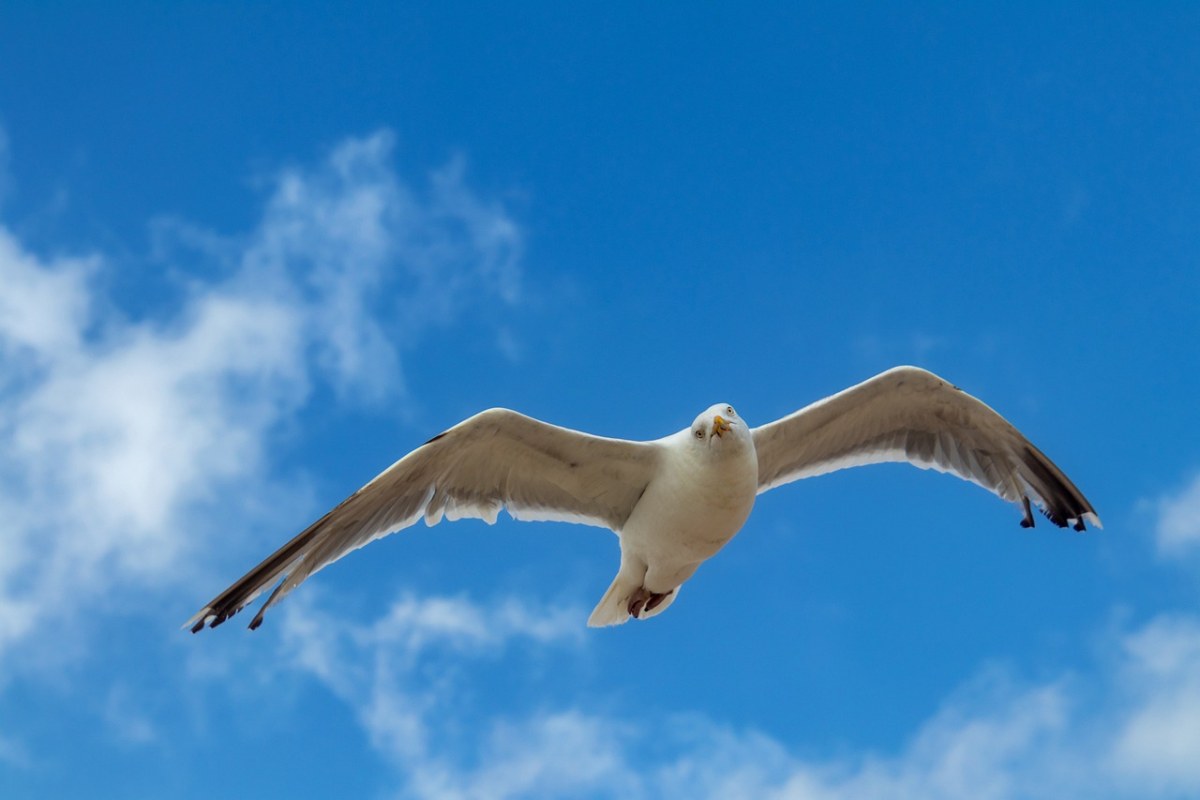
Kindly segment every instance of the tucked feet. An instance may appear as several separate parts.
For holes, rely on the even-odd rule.
[[[1034,517],[1032,513],[1030,501],[1027,495],[1022,497],[1023,513],[1023,518],[1020,523],[1021,527],[1026,528],[1033,528],[1035,525]]]
[[[660,593],[649,592],[645,587],[641,587],[631,595],[627,609],[630,616],[640,619],[643,614],[657,608],[672,592]]]

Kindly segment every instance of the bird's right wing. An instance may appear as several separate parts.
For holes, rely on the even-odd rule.
[[[800,479],[851,467],[884,462],[906,462],[922,468],[947,472],[980,485],[1004,499],[1023,505],[1023,526],[1033,526],[1029,503],[1032,498],[1054,524],[1084,530],[1085,520],[1099,527],[1101,523],[1092,506],[1066,475],[1011,424],[985,404],[930,372],[914,367],[897,367],[752,431],[759,462],[759,492]]]
[[[658,462],[660,445],[599,437],[555,426],[506,409],[491,409],[469,418],[402,458],[242,577],[188,621],[195,633],[206,625],[215,626],[232,616],[277,580],[283,579],[250,625],[257,628],[265,611],[308,577],[349,552],[383,536],[409,526],[423,517],[428,524],[468,517],[494,522],[503,507],[514,519],[570,521],[621,530],[651,478]]]

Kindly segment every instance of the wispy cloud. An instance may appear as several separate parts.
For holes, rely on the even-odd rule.
[[[520,232],[501,206],[479,199],[465,184],[461,163],[453,163],[420,188],[404,182],[392,166],[392,136],[385,132],[344,141],[314,168],[293,167],[274,175],[260,223],[246,235],[217,235],[185,223],[157,225],[157,256],[213,260],[212,280],[191,279],[175,310],[152,318],[130,317],[106,291],[104,277],[122,266],[102,253],[49,257],[30,251],[8,230],[0,226],[0,467],[0,666],[18,642],[44,622],[71,618],[105,592],[134,593],[175,580],[185,559],[199,556],[194,543],[213,521],[223,490],[233,485],[268,487],[272,433],[304,403],[315,383],[326,382],[348,398],[377,398],[402,392],[402,347],[431,326],[448,324],[469,304],[485,297],[513,303],[519,295]],[[417,287],[385,304],[396,285]]]
[[[34,764],[26,747],[19,741],[0,735],[0,763],[7,764],[12,767],[23,768],[29,768]]]
[[[287,610],[284,625],[285,661],[325,685],[354,710],[371,745],[398,768],[399,795],[434,800],[539,796],[750,798],[817,800],[876,797],[937,799],[941,798],[1176,797],[1200,792],[1200,769],[1194,757],[1200,744],[1200,619],[1162,616],[1137,629],[1111,636],[1091,670],[1025,683],[1010,669],[991,665],[950,695],[897,752],[843,752],[824,758],[800,755],[785,743],[756,730],[736,730],[697,713],[645,718],[637,710],[628,714],[548,707],[523,718],[484,714],[459,702],[460,678],[430,682],[431,662],[451,652],[459,665],[492,657],[521,638],[548,645],[574,641],[575,613],[558,620],[512,600],[480,606],[461,598],[422,599],[405,595],[374,623],[350,625],[302,603]]]
[[[389,758],[402,764],[421,780],[441,781],[439,776],[451,769],[434,754],[433,739],[446,728],[438,722],[456,694],[456,659],[494,657],[515,641],[523,640],[542,645],[579,645],[583,642],[582,609],[568,607],[531,609],[512,597],[484,607],[463,597],[420,598],[410,594],[399,597],[377,620],[363,625],[340,619],[314,605],[311,592],[285,607],[282,623],[283,661],[316,678],[354,709],[372,744]]]
[[[1158,517],[1155,533],[1159,554],[1170,557],[1176,557],[1195,552],[1200,548],[1200,474],[1197,474],[1176,493],[1162,497],[1157,501]]]
[[[1136,783],[1166,794],[1181,796],[1200,793],[1200,709],[1200,618],[1177,616],[1157,619],[1123,641],[1129,658],[1121,678],[1130,702],[1117,733],[1113,755],[1118,769]]]
[[[141,745],[153,742],[159,738],[159,734],[150,718],[139,705],[136,692],[124,684],[119,683],[110,687],[103,708],[104,719],[110,729],[121,742],[131,745]]]

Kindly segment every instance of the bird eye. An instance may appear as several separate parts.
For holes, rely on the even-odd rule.
[[[726,411],[727,414],[731,416],[735,414],[734,410],[731,406],[727,406]]]
[[[695,435],[697,439],[703,439],[704,437],[704,433],[703,429],[696,429],[695,431]]]

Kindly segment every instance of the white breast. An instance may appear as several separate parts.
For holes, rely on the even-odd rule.
[[[698,447],[688,440],[689,430],[665,440],[668,455],[621,532],[623,555],[641,560],[647,567],[645,586],[653,591],[668,591],[686,580],[702,562],[715,554],[740,530],[752,509],[757,491],[757,459],[749,436],[712,443],[714,448]]]

